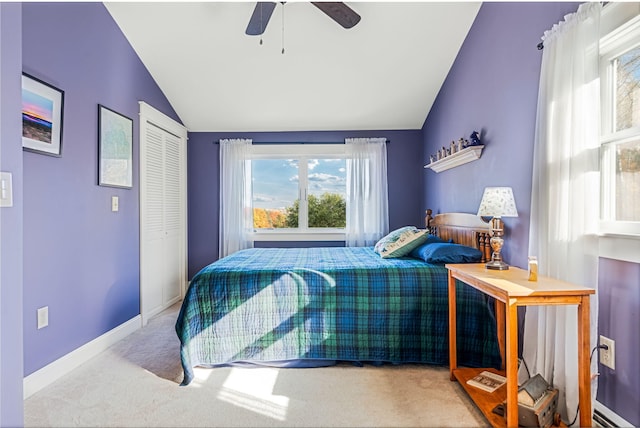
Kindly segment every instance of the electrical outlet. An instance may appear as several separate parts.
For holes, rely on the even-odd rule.
[[[40,329],[45,327],[48,326],[48,306],[44,306],[46,307],[38,308],[37,311],[37,329]]]
[[[600,345],[607,345],[608,349],[599,348],[599,357],[600,363],[614,370],[615,370],[615,341],[604,336],[600,335],[599,342]]]

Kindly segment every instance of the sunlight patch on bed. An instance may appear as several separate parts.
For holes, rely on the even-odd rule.
[[[292,286],[291,283],[296,283],[298,287],[306,287],[304,279],[295,273],[290,273],[284,275],[221,318],[208,328],[208,335],[215,337],[219,334],[224,337],[229,331],[241,332],[233,343],[226,343],[227,348],[224,352],[223,360],[234,361],[247,348],[259,342],[261,338],[273,332],[277,327],[300,311],[301,307],[308,305],[309,297],[305,289],[297,291],[300,297],[294,300],[279,298],[276,290]],[[255,316],[255,307],[263,308],[264,313],[272,313],[271,317],[264,318],[260,324],[246,323]],[[253,330],[247,330],[246,325],[254,325]],[[289,307],[287,302],[292,302]]]
[[[289,403],[289,397],[273,394],[273,390],[279,373],[279,369],[273,368],[232,368],[218,395],[217,398],[223,401],[247,410],[281,421],[286,420],[287,410]]]
[[[332,288],[336,286],[336,280],[332,276],[327,273],[319,271],[320,270],[310,269],[300,269],[301,271],[310,272],[324,279],[323,285],[326,287]],[[297,274],[295,275],[303,281],[305,281],[303,277]]]

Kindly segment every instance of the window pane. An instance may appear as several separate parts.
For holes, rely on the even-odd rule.
[[[640,126],[640,46],[620,56],[614,60],[614,64],[616,83],[615,105],[616,117],[616,131],[618,131],[636,126]]]
[[[615,188],[616,212],[615,221],[640,221],[640,140],[635,140],[627,143],[618,144],[616,148],[616,183]]]
[[[262,159],[252,161],[252,189],[253,217],[254,229],[298,228],[298,161],[282,159]]]
[[[310,228],[344,228],[346,224],[346,159],[309,159],[308,164],[308,224]]]

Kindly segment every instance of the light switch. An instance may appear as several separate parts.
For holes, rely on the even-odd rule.
[[[37,329],[40,329],[48,326],[48,306],[46,306],[37,309]]]
[[[12,189],[12,174],[8,172],[0,172],[0,207],[13,207]]]
[[[112,212],[117,212],[119,209],[119,200],[118,196],[112,196],[111,204],[111,208]]]

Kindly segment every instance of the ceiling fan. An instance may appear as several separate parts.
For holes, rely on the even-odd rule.
[[[343,2],[310,2],[315,6],[321,10],[340,25],[346,29],[352,28],[360,21],[361,17]],[[259,35],[263,34],[277,3],[275,2],[257,2],[245,32],[248,35]]]

